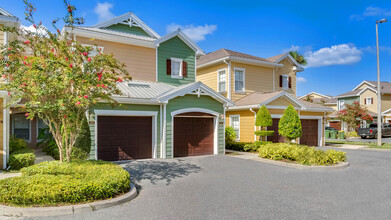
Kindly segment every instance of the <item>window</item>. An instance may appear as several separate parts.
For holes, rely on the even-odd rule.
[[[245,74],[245,70],[243,69],[235,68],[234,73],[235,71],[235,91],[238,92],[244,92],[245,90],[245,83],[244,85],[245,79],[244,80]]]
[[[343,100],[339,100],[339,110],[341,110],[345,109],[345,101]]]
[[[240,116],[238,115],[231,115],[230,118],[230,126],[235,130],[236,136],[236,140],[240,140]]]
[[[30,139],[30,120],[26,119],[26,118],[27,117],[22,114],[14,114],[16,115],[12,115],[12,126],[13,128],[12,133],[15,137],[27,140],[29,141]]]
[[[42,119],[37,119],[37,139],[42,139],[49,133],[49,129],[47,125],[44,123]]]
[[[218,92],[226,92],[226,71],[225,69],[223,70],[219,70],[218,73]]]
[[[289,76],[285,75],[283,75],[281,76],[282,82],[282,88],[284,89],[288,89],[289,87]]]
[[[365,97],[364,103],[365,101],[365,105],[369,105],[373,104],[373,98],[371,97],[367,97],[366,99]]]
[[[171,58],[171,78],[182,78],[182,64],[183,60],[181,59],[175,58]]]

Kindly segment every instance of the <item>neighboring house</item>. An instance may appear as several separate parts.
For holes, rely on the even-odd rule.
[[[336,129],[341,130],[341,124],[339,120],[335,119],[335,117],[330,118],[329,115],[335,115],[338,108],[338,105],[337,98],[329,95],[324,95],[319,93],[313,92],[311,92],[303,96],[299,97],[300,100],[307,101],[322,105],[326,107],[334,109],[333,110],[333,112],[329,112],[325,115],[327,115],[326,120],[326,126],[335,128]]]
[[[111,53],[120,61],[126,64],[126,67],[133,80],[117,84],[123,95],[113,97],[123,105],[113,108],[102,103],[90,110],[94,117],[89,118],[92,141],[90,159],[117,160],[127,159],[168,158],[212,154],[223,154],[225,150],[224,127],[225,107],[233,105],[231,101],[200,82],[196,82],[196,59],[205,53],[180,30],[178,30],[161,37],[134,14],[130,12],[90,27],[75,27],[73,31],[68,26],[63,29],[73,34],[74,39],[84,45],[97,45],[96,52]]]
[[[360,104],[364,106],[368,109],[368,113],[373,117],[376,123],[377,117],[377,81],[363,81],[351,91],[335,96],[338,100],[337,110],[339,111],[344,109],[346,104],[351,104],[355,102],[359,102]],[[382,81],[381,84],[381,106],[382,118],[383,122],[387,123],[391,123],[391,83]],[[332,115],[336,117],[336,113]],[[364,126],[366,124],[364,121]]]
[[[0,168],[5,169],[8,161],[9,149],[10,117],[10,109],[4,108],[7,104],[8,92],[4,91],[0,91],[0,108],[4,111],[0,111],[0,118],[2,126],[0,126]],[[0,9],[0,26],[13,27],[20,27],[20,22],[18,18],[14,16],[10,13],[1,8]],[[7,32],[0,31],[0,45],[4,45],[8,44],[9,40],[13,38],[11,34]]]
[[[273,118],[273,126],[267,128],[275,131],[275,135],[267,139],[275,142],[282,142],[283,138],[278,133],[278,122],[287,106],[291,103],[298,112],[302,122],[303,128],[303,135],[298,141],[302,144],[306,144],[312,146],[324,146],[324,125],[326,112],[333,111],[332,109],[318,104],[304,101],[296,98],[296,73],[305,70],[287,53],[268,58],[262,58],[225,49],[221,49],[200,57],[197,61],[197,80],[199,80],[229,99],[235,102],[235,106],[228,107],[226,114],[226,125],[234,128],[237,134],[237,141],[246,142],[253,142],[258,138],[254,135],[254,131],[260,129],[255,126],[255,116],[259,108],[263,105],[267,107]]]

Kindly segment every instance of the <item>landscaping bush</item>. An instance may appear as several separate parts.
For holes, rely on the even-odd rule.
[[[253,144],[250,142],[233,142],[226,144],[226,149],[234,150],[239,151],[244,151],[244,146],[247,144]]]
[[[43,162],[39,164],[21,169],[22,176],[0,180],[0,203],[5,205],[28,206],[46,206],[62,204],[70,204],[90,202],[96,200],[111,198],[129,191],[130,187],[129,173],[116,164],[102,161],[81,161],[67,162],[52,161],[48,162]]]
[[[17,151],[24,149],[29,148],[25,141],[26,140],[24,140],[20,138],[16,138],[15,136],[11,136],[9,142],[9,153],[12,154]]]
[[[263,130],[259,131],[255,131],[255,135],[257,136],[264,137],[268,136],[272,136],[274,135],[274,131],[272,130]]]
[[[347,133],[349,134],[346,136],[351,137],[360,137],[359,134],[358,136],[356,131],[352,131]]]
[[[27,167],[33,165],[34,165],[36,157],[35,159],[35,156],[34,151],[30,148],[26,148],[15,151],[11,155],[10,153],[9,164],[11,170],[19,170],[25,167]]]
[[[263,158],[277,160],[287,159],[288,160],[295,161],[300,164],[307,165],[331,165],[345,161],[346,161],[346,157],[345,152],[337,151],[331,149],[326,151],[315,149],[314,147],[310,147],[303,145],[299,145],[280,143],[272,144],[263,145],[259,147],[259,156]]]
[[[236,138],[236,133],[234,129],[235,128],[228,126],[230,127],[226,127],[225,130],[225,141],[226,145],[227,145],[234,142]]]

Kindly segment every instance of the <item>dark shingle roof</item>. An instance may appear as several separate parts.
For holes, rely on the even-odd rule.
[[[219,49],[219,50],[212,52],[200,57],[197,61],[197,65],[201,65],[219,59],[229,56],[240,58],[249,59],[257,61],[260,61],[273,63],[274,62],[268,59],[270,58],[267,59],[251,55],[238,52],[226,49]]]

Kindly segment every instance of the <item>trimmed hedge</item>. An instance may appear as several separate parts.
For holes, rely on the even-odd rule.
[[[43,162],[39,164],[22,169],[22,176],[0,180],[0,203],[5,205],[26,206],[48,206],[62,204],[70,204],[91,202],[91,201],[111,198],[129,191],[130,185],[129,173],[116,164],[102,161],[83,161],[67,162],[52,161],[48,162]]]
[[[231,143],[226,143],[226,149],[228,149],[238,151],[244,151],[244,146],[247,144],[253,144],[250,142],[229,142]]]
[[[234,142],[226,144],[226,149],[234,150],[239,151],[257,151],[259,147],[259,146],[271,143],[270,141],[255,141],[254,143],[250,142]]]
[[[274,135],[274,131],[272,130],[264,130],[260,131],[256,131],[254,132],[256,136],[264,137],[267,136],[272,136]]]
[[[29,149],[28,145],[26,144],[25,140],[24,140],[20,138],[16,138],[15,136],[11,136],[9,142],[9,148],[10,146],[9,153],[11,154],[15,153],[17,151],[25,149]]]
[[[263,158],[276,160],[280,160],[285,159],[298,162],[299,164],[308,165],[331,165],[346,161],[346,152],[336,151],[332,149],[325,151],[317,149],[303,145],[299,145],[280,143],[275,143],[273,144],[269,144],[259,147],[259,156]]]
[[[35,156],[34,151],[30,148],[25,148],[14,152],[11,154],[10,155],[9,161],[9,165],[12,170],[19,170],[25,167],[31,166],[34,165],[36,157],[35,159]]]

